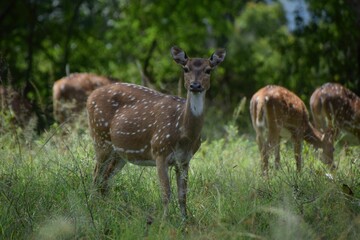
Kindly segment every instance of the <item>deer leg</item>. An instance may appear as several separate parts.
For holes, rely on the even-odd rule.
[[[276,124],[277,123],[273,123],[272,126],[269,127],[268,140],[268,144],[269,152],[274,152],[275,164],[275,168],[277,169],[279,168],[280,160],[280,129],[275,126]]]
[[[333,144],[335,140],[338,136],[340,132],[339,125],[339,124],[335,122],[335,117],[334,119],[333,115],[331,115],[327,117],[327,125],[325,122],[324,129],[324,133],[326,132],[331,133],[331,141]]]
[[[298,140],[294,139],[294,152],[296,163],[297,172],[300,172],[302,167],[302,156],[301,158],[302,145],[301,140]]]
[[[274,151],[275,157],[275,168],[277,171],[280,167],[280,138],[279,134],[274,134],[272,140],[271,139],[272,143],[273,144],[271,144]]]
[[[262,137],[261,133],[257,133],[257,135],[256,139],[259,149],[261,157],[262,167],[262,174],[265,176],[269,175],[268,174],[268,166],[269,150],[268,145],[264,140],[263,135]]]
[[[162,195],[162,199],[164,206],[164,216],[165,218],[168,214],[168,205],[170,201],[171,192],[170,189],[170,182],[168,172],[168,168],[169,170],[168,164],[163,160],[166,160],[162,158],[158,158],[156,162],[157,171],[159,179]]]
[[[109,162],[107,165],[107,167],[103,175],[103,180],[106,184],[106,188],[108,184],[108,180],[118,171],[119,171],[125,166],[126,162],[125,160],[116,157],[116,154],[112,153],[110,157]]]
[[[184,164],[184,165],[176,167],[177,189],[178,187],[178,199],[182,216],[184,220],[187,218],[186,200],[187,190],[188,172],[189,166],[188,164]]]
[[[123,168],[126,163],[123,159],[118,158],[117,160],[116,155],[113,151],[111,146],[107,144],[107,146],[100,147],[96,147],[95,149],[96,153],[96,165],[94,171],[94,179],[93,177],[94,184],[103,195],[107,193],[108,187],[108,181],[110,177],[114,174],[115,170],[119,170]]]
[[[322,113],[316,112],[318,113],[312,114],[315,128],[316,128],[321,131],[324,132],[326,131],[328,125],[327,122],[331,120],[328,120],[328,115],[327,117],[326,113]]]

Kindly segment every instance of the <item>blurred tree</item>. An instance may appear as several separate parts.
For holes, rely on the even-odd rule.
[[[335,0],[323,1],[307,0],[311,17],[310,24],[298,28],[294,33],[298,43],[298,47],[294,49],[296,56],[302,57],[302,63],[298,71],[308,71],[308,78],[303,80],[314,87],[326,82],[338,82],[343,84],[360,94],[360,5],[359,1],[348,0],[342,1]],[[300,26],[302,22],[300,17]]]
[[[283,61],[287,53],[286,50],[293,41],[293,36],[287,31],[286,21],[282,5],[278,4],[273,4],[269,5],[262,3],[248,3],[242,12],[235,20],[233,33],[230,37],[228,49],[231,49],[226,63],[228,84],[229,92],[228,96],[232,96],[230,102],[235,103],[239,101],[242,94],[249,97],[258,89],[267,84],[272,84],[287,85],[288,80],[285,76],[287,68]],[[234,92],[235,88],[238,91]]]
[[[38,89],[40,96],[47,98],[51,95],[51,85],[57,79],[66,74],[66,68],[72,72],[79,71],[89,71],[107,75],[112,75],[131,82],[140,82],[140,73],[135,62],[139,61],[144,74],[160,88],[164,84],[176,82],[174,71],[178,70],[170,60],[169,48],[176,43],[187,50],[189,55],[208,54],[216,47],[225,45],[232,25],[232,21],[244,5],[246,1],[227,0],[223,1],[191,1],[171,2],[163,0],[149,1],[145,0],[125,1],[104,0],[100,1],[80,0],[73,1],[67,0],[26,0],[24,5],[22,1],[4,1],[0,3],[0,23],[1,27],[0,36],[0,50],[11,67],[16,84],[24,87],[30,98],[36,99],[34,87]]]
[[[136,0],[132,1],[116,0],[30,0],[18,1],[0,1],[0,69],[8,69],[1,72],[1,79],[4,84],[4,79],[22,89],[28,98],[37,103],[39,112],[51,112],[51,89],[53,82],[70,72],[90,72],[115,77],[127,82],[146,82],[163,91],[176,93],[179,77],[179,69],[171,60],[169,50],[172,45],[178,45],[187,51],[189,56],[208,56],[216,47],[225,47],[228,54],[224,63],[215,73],[211,89],[207,96],[220,106],[231,112],[243,96],[249,97],[259,88],[267,84],[276,84],[285,86],[296,92],[306,101],[315,88],[325,82],[332,81],[343,83],[359,94],[360,90],[360,2],[355,0],[306,1],[311,18],[309,23],[304,22],[301,16],[294,14],[297,25],[294,31],[289,31],[282,5],[278,1],[222,0],[211,1],[207,0],[195,1]]]

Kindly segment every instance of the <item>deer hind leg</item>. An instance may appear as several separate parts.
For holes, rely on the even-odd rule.
[[[184,220],[187,218],[186,199],[187,191],[188,173],[189,165],[187,164],[183,164],[185,165],[178,166],[177,165],[175,169],[176,171],[177,184],[178,192],[178,199],[182,216]]]
[[[266,141],[265,140],[262,132],[257,132],[256,140],[258,145],[261,157],[261,162],[262,174],[265,176],[269,175],[268,174],[268,167],[269,151],[269,147]]]
[[[319,110],[313,111],[312,109],[312,115],[315,128],[323,132],[326,130],[327,126],[327,117],[326,113]]]
[[[267,151],[275,153],[274,154],[275,162],[275,169],[279,169],[280,163],[280,128],[276,126],[276,123],[273,123],[269,129],[269,132],[267,138],[267,143],[269,150]]]
[[[278,133],[274,133],[270,141],[271,143],[270,142],[271,147],[274,152],[275,164],[275,168],[277,171],[280,167],[280,137]]]
[[[321,129],[323,133],[330,133],[331,139],[329,140],[333,143],[334,143],[340,132],[339,126],[340,128],[342,124],[342,121],[338,122],[337,121],[337,115],[332,106],[331,104],[328,110],[327,108],[327,111],[323,113],[322,121],[321,125]]]
[[[94,171],[94,179],[93,177],[94,184],[97,188],[100,193],[104,195],[108,192],[108,181],[110,177],[114,175],[116,171],[118,171],[122,169],[126,163],[126,161],[118,157],[116,153],[113,151],[112,146],[108,145],[108,146],[100,148],[100,147],[95,148],[96,152],[96,165]]]

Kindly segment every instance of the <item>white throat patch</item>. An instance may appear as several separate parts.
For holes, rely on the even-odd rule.
[[[193,115],[197,117],[201,115],[202,114],[204,110],[205,96],[205,91],[204,91],[200,93],[196,93],[190,92],[190,108]]]

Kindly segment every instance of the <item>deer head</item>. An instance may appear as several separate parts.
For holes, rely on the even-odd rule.
[[[140,165],[156,166],[165,208],[164,212],[166,216],[170,195],[170,185],[168,172],[170,166],[175,166],[178,190],[178,198],[183,218],[187,217],[186,207],[187,179],[190,160],[200,146],[200,135],[203,124],[204,114],[205,94],[210,86],[210,72],[225,58],[225,50],[217,50],[209,59],[201,58],[189,58],[184,51],[177,47],[172,47],[171,52],[173,58],[184,70],[185,87],[187,91],[186,99],[161,93],[139,85],[124,83],[117,83],[105,86],[94,91],[88,98],[87,105],[91,135],[94,140],[96,156],[96,164],[94,172],[94,182],[101,192],[106,192],[109,178],[116,170],[120,170],[127,162]]]

